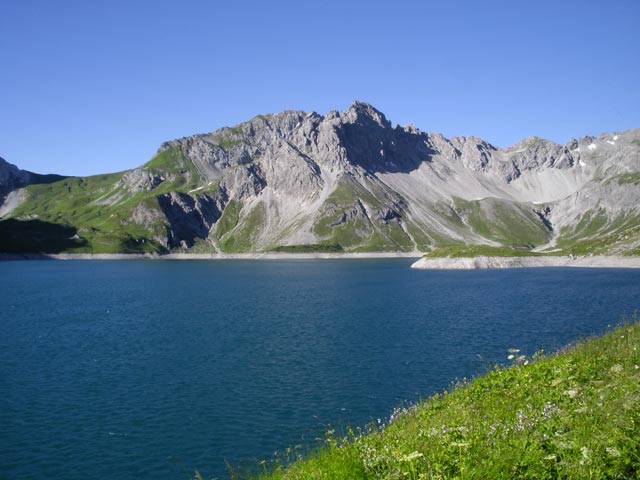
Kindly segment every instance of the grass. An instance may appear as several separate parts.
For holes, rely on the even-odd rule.
[[[252,208],[247,214],[241,217],[242,205],[239,201],[230,201],[219,220],[216,227],[215,236],[220,239],[219,244],[221,251],[228,253],[236,253],[254,251],[256,242],[255,241],[264,229],[267,216],[266,208],[263,203],[259,203]]]
[[[453,199],[456,213],[473,232],[487,239],[495,241],[505,245],[518,244],[529,244],[540,245],[548,242],[552,235],[537,215],[526,205],[495,198],[487,198],[482,200],[470,201],[455,197]]]
[[[313,231],[323,243],[338,244],[346,250],[357,252],[386,251],[409,251],[413,249],[413,244],[410,238],[403,229],[398,220],[393,218],[385,222],[373,221],[363,212],[363,208],[370,212],[387,210],[386,202],[393,200],[386,197],[386,193],[374,185],[370,186],[375,194],[368,190],[358,183],[344,178],[327,198],[313,227]]]
[[[304,244],[300,245],[286,245],[274,247],[268,250],[269,252],[286,253],[341,253],[344,251],[341,245],[335,244]]]
[[[582,255],[591,254],[609,254],[613,252],[623,254],[633,254],[630,245],[635,244],[634,240],[640,240],[640,217],[633,213],[624,213],[612,218],[608,217],[604,209],[587,211],[573,230],[568,229],[562,230],[556,244],[566,254]]]
[[[456,258],[462,258],[482,256],[511,257],[530,256],[539,256],[543,254],[534,252],[525,246],[519,247],[494,246],[486,245],[453,245],[451,246],[443,246],[436,248],[427,255],[433,257],[443,258],[447,257]]]
[[[622,174],[618,176],[612,178],[611,180],[617,180],[619,185],[629,184],[634,185],[640,185],[640,172],[636,172],[634,173],[630,173]]]
[[[134,207],[147,199],[150,194],[145,191],[132,195],[115,186],[123,174],[110,174],[82,178],[78,177],[68,178],[54,183],[33,185],[27,187],[29,198],[12,213],[13,218],[23,221],[38,219],[41,226],[54,225],[66,225],[74,227],[81,238],[86,241],[79,245],[72,245],[68,250],[80,253],[151,252],[162,251],[163,247],[152,237],[163,235],[165,226],[160,222],[144,227],[131,222],[131,214]],[[107,206],[95,200],[112,196],[121,196],[121,200],[113,205]],[[49,238],[53,241],[56,231],[49,228],[42,228],[39,233],[43,239]],[[33,248],[28,243],[23,248]]]
[[[261,462],[263,473],[248,477],[264,480],[357,479],[417,480],[438,479],[513,479],[601,478],[620,479],[640,478],[640,324],[634,316],[633,323],[622,325],[602,336],[586,340],[551,356],[536,354],[532,360],[510,350],[511,366],[494,369],[487,374],[472,381],[464,381],[426,400],[402,409],[396,409],[388,420],[338,435],[333,431],[327,432],[324,444],[301,460],[290,450],[281,458],[270,463]]]
[[[173,191],[187,191],[200,184],[199,175],[193,165],[185,159],[179,147],[175,146],[160,152],[143,167],[154,173],[160,174],[166,179],[149,192],[144,190],[133,193],[119,183],[125,172],[84,177],[62,177],[48,176],[36,184],[30,185],[26,188],[28,199],[10,214],[14,219],[22,221],[40,220],[39,224],[30,224],[13,230],[15,235],[25,231],[23,251],[44,247],[48,251],[58,250],[60,245],[67,246],[62,250],[80,253],[122,253],[167,252],[161,241],[166,235],[167,223],[163,221],[157,196]],[[60,225],[73,227],[82,242],[60,242],[57,237],[59,230],[50,225]],[[135,223],[132,219],[135,208],[141,208],[157,213],[157,219],[146,225]],[[40,227],[36,244],[28,238],[36,238],[33,232],[36,227]],[[50,248],[46,247],[47,242],[56,242]]]

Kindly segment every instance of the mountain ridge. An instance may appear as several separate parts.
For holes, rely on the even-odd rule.
[[[395,126],[371,104],[354,101],[345,112],[331,111],[325,115],[295,110],[257,116],[238,125],[164,142],[149,162],[124,172],[87,177],[63,177],[46,184],[15,184],[0,191],[0,217],[25,221],[36,220],[73,226],[86,243],[76,248],[97,253],[131,251],[250,252],[301,248],[349,251],[428,251],[443,247],[477,245],[527,250],[554,250],[590,253],[636,253],[640,242],[638,201],[640,186],[640,129],[571,139],[563,145],[537,137],[526,138],[502,150],[477,137],[447,137],[437,133],[425,133],[412,126]]]

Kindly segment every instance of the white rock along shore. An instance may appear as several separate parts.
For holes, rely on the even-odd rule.
[[[412,264],[410,268],[423,269],[488,269],[511,268],[556,267],[583,267],[606,268],[640,268],[640,257],[636,256],[631,257],[625,256],[586,256],[582,257],[566,256],[543,256],[521,257],[500,257],[481,256],[470,258],[434,258],[424,257]]]

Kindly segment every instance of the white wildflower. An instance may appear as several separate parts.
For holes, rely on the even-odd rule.
[[[621,453],[614,447],[606,447],[606,449],[605,449],[608,454],[614,457],[620,457],[621,455]]]
[[[618,364],[616,364],[612,366],[610,370],[613,373],[620,373],[624,370],[623,369],[622,365]]]
[[[424,455],[420,452],[416,451],[412,452],[412,453],[405,455],[400,459],[403,461],[410,462],[416,459],[424,457]]]
[[[543,418],[548,420],[556,414],[560,412],[560,409],[554,404],[550,402],[546,402],[544,406],[543,405],[542,416]]]
[[[564,392],[566,396],[567,394],[571,399],[575,398],[578,395],[579,391],[577,388],[573,388],[575,389],[571,389]]]

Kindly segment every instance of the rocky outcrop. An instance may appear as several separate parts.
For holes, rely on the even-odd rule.
[[[142,168],[131,170],[125,173],[116,185],[119,186],[123,186],[131,193],[135,193],[143,190],[148,192],[152,190],[165,180],[163,176]]]
[[[196,239],[206,239],[210,229],[222,214],[223,206],[219,198],[214,198],[208,195],[191,196],[181,193],[171,192],[171,193],[158,196],[158,202],[169,224],[167,231],[167,241],[169,248],[188,248],[194,245]]]

